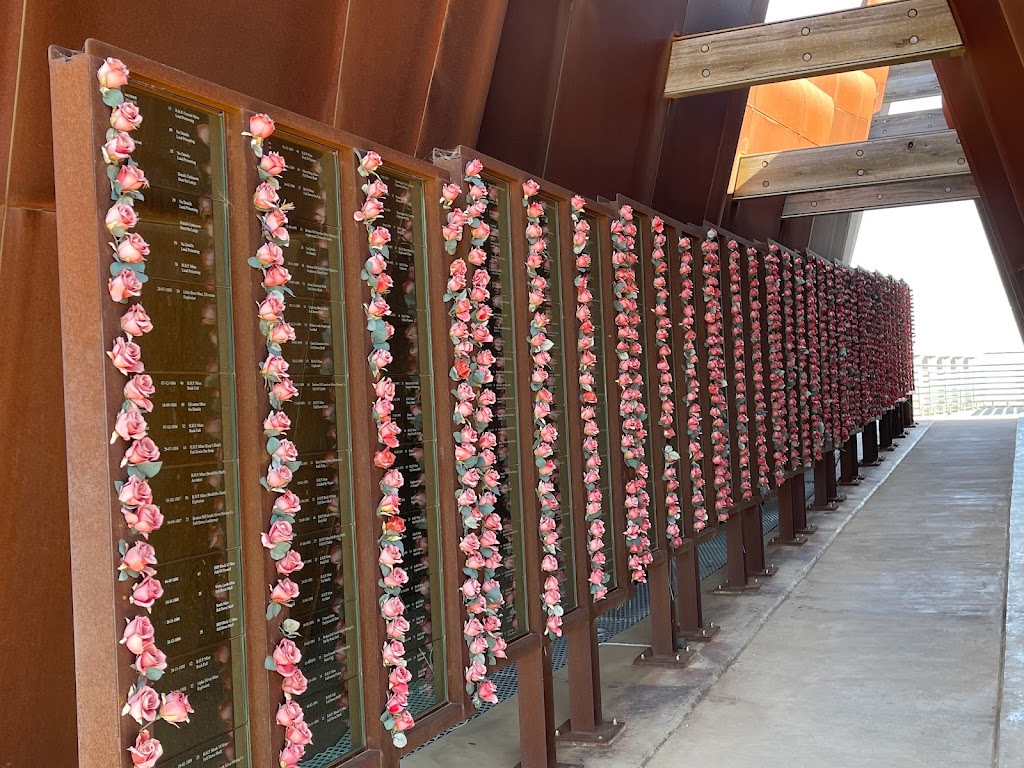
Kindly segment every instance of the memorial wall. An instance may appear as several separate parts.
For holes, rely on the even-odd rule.
[[[911,293],[905,284],[771,243],[751,243],[708,223],[694,228],[626,198],[596,203],[465,147],[439,152],[430,164],[92,41],[84,53],[52,50],[53,101],[69,119],[55,125],[61,312],[69,460],[79,757],[81,766],[386,766],[500,698],[493,674],[515,664],[524,767],[552,765],[555,732],[598,742],[622,727],[602,716],[595,618],[644,591],[651,610],[651,639],[637,664],[686,665],[685,639],[709,641],[716,629],[702,618],[697,546],[729,525],[730,588],[747,589],[750,574],[766,575],[759,507],[771,494],[783,500],[782,544],[810,531],[791,495],[860,429],[898,409],[911,392]],[[550,648],[564,641],[573,693],[569,723],[555,723]]]

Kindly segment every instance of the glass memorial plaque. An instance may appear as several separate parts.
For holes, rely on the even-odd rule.
[[[569,396],[566,385],[564,315],[561,299],[560,238],[558,205],[555,200],[540,196],[545,211],[541,217],[541,225],[548,248],[548,266],[538,270],[538,274],[547,279],[549,287],[549,303],[546,310],[550,318],[545,334],[555,345],[551,351],[550,373],[545,385],[553,395],[551,417],[557,428],[556,456],[558,467],[552,479],[559,504],[556,515],[559,544],[558,554],[560,587],[564,610],[569,611],[577,606],[573,541],[571,462],[569,461],[568,432],[566,414],[577,410],[576,403],[566,403]]]
[[[524,590],[519,589],[519,577],[525,570],[522,542],[522,494],[519,464],[519,432],[517,422],[518,409],[515,376],[515,352],[518,338],[515,317],[514,292],[511,278],[513,253],[510,220],[510,198],[508,182],[485,176],[490,204],[485,215],[490,231],[486,245],[493,311],[490,326],[494,340],[486,347],[494,356],[496,361],[492,367],[497,400],[492,410],[494,415],[491,427],[497,437],[495,466],[500,476],[500,493],[495,512],[502,518],[503,526],[500,537],[503,562],[495,577],[501,586],[505,602],[500,614],[503,637],[508,642],[526,633],[529,629]]]
[[[304,768],[327,768],[363,746],[363,727],[358,705],[361,693],[355,567],[352,530],[353,513],[351,440],[347,421],[348,379],[344,363],[346,338],[343,311],[338,160],[337,151],[279,129],[265,143],[265,151],[279,153],[286,163],[279,192],[281,199],[296,206],[288,214],[289,247],[284,249],[285,265],[293,278],[288,285],[296,296],[287,298],[287,318],[295,332],[295,340],[285,345],[283,353],[298,394],[285,408],[292,422],[289,437],[298,448],[300,465],[287,488],[298,496],[302,505],[293,526],[294,546],[305,566],[291,576],[299,588],[299,596],[288,615],[300,624],[297,644],[304,655],[300,667],[308,682],[307,691],[299,697],[313,738],[300,765]]]
[[[604,300],[604,289],[600,267],[605,256],[599,218],[585,213],[584,218],[590,226],[590,239],[588,245],[592,266],[587,274],[592,299],[589,305],[595,330],[595,346],[596,360],[593,390],[598,398],[594,408],[600,432],[596,437],[601,465],[601,479],[599,487],[602,493],[602,506],[600,518],[605,523],[606,533],[602,538],[604,545],[601,551],[605,556],[604,571],[611,577],[606,587],[610,590],[617,586],[615,547],[617,537],[614,532],[612,504],[613,492],[611,481],[611,462],[618,459],[612,455],[612,423],[609,414],[618,407],[617,403],[609,400],[607,385],[607,369],[614,356],[609,358],[602,334],[605,330],[613,327],[614,313]],[[619,446],[613,445],[617,454]]]
[[[649,509],[651,528],[647,533],[652,551],[661,548],[661,537],[657,533],[657,523],[663,516],[663,511],[656,508],[655,482],[659,483],[663,466],[663,458],[654,454],[651,429],[652,423],[650,401],[650,391],[656,391],[660,376],[656,368],[656,351],[648,341],[647,324],[655,322],[649,308],[653,307],[653,287],[649,285],[647,269],[650,262],[650,245],[646,238],[651,226],[644,217],[635,214],[633,223],[637,226],[634,251],[637,257],[634,268],[638,290],[637,303],[637,312],[642,321],[639,330],[642,349],[641,371],[644,383],[641,389],[641,402],[643,409],[644,428],[646,432],[645,447],[645,462],[651,471],[646,486],[650,498]]]
[[[402,473],[406,482],[399,492],[405,524],[405,565],[409,578],[400,595],[410,627],[405,639],[407,665],[412,675],[408,707],[415,718],[447,700],[444,654],[438,522],[436,447],[433,410],[434,394],[430,346],[427,282],[428,266],[425,243],[422,181],[393,171],[377,171],[388,188],[381,222],[391,233],[388,273],[394,283],[389,298],[395,332],[390,341],[394,361],[387,370],[395,385],[395,408],[392,417],[401,429],[394,467]]]
[[[237,451],[233,405],[234,386],[227,237],[227,204],[225,199],[224,122],[222,113],[135,82],[125,89],[126,98],[137,103],[145,119],[133,136],[137,147],[133,156],[151,183],[135,206],[140,220],[136,230],[151,246],[146,261],[148,280],[139,299],[153,323],[153,330],[138,339],[146,371],[154,383],[153,412],[146,414],[149,435],[161,450],[162,471],[150,480],[155,502],[164,516],[164,523],[148,537],[158,556],[157,574],[164,591],[150,611],[157,646],[167,654],[167,669],[156,687],[158,691],[183,690],[194,708],[190,724],[180,729],[159,721],[152,732],[163,744],[162,766],[248,766],[247,711],[237,481]],[[124,692],[136,681],[131,654],[125,650],[120,682]],[[128,604],[131,580],[119,584],[126,619],[145,613]],[[139,726],[129,717],[121,718],[124,747],[133,742]],[[119,508],[112,510],[122,538],[134,542]],[[110,319],[104,333],[111,339],[118,335],[117,318]],[[132,764],[126,750],[121,765]],[[124,443],[117,444],[111,454],[120,453]]]

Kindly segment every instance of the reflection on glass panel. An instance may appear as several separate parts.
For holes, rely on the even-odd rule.
[[[610,577],[607,587],[611,590],[617,586],[615,548],[617,541],[612,522],[612,493],[610,462],[618,459],[612,455],[612,425],[610,419],[610,409],[617,408],[617,403],[609,401],[607,386],[608,358],[605,340],[605,332],[614,319],[614,314],[604,301],[604,289],[599,265],[603,263],[605,245],[601,236],[598,217],[587,214],[583,216],[590,226],[590,237],[588,248],[593,266],[588,275],[590,290],[593,296],[590,305],[597,343],[594,392],[598,398],[595,405],[596,419],[601,431],[597,438],[599,456],[601,460],[601,474],[602,508],[600,519],[604,522],[606,530],[602,551],[606,559],[603,568]]]
[[[153,331],[138,339],[146,369],[154,384],[153,411],[146,414],[149,434],[161,450],[162,470],[150,481],[155,501],[164,516],[164,524],[148,536],[159,560],[156,576],[164,588],[150,615],[157,646],[167,654],[167,668],[157,687],[158,691],[183,690],[195,711],[190,727],[179,729],[160,721],[149,732],[163,744],[163,762],[169,766],[202,765],[249,765],[241,566],[239,539],[233,361],[231,328],[223,113],[136,82],[125,89],[125,98],[136,103],[145,119],[133,136],[137,146],[133,156],[152,184],[136,207],[140,222],[136,230],[150,245],[148,280],[140,300],[153,324]],[[126,650],[121,653],[120,688],[126,692],[138,677],[128,666],[135,658]],[[141,538],[129,531],[119,505],[112,510],[120,537],[132,542]],[[128,717],[121,719],[122,745],[133,744],[139,729]],[[119,332],[116,318],[103,329],[106,338],[114,338]],[[117,587],[127,607],[128,580]],[[120,390],[125,380],[111,369]],[[132,764],[126,748],[121,765]],[[128,608],[125,619],[143,612]]]
[[[291,577],[299,586],[299,597],[288,615],[300,623],[298,644],[304,656],[300,666],[309,686],[300,698],[313,738],[301,763],[302,768],[322,768],[336,763],[363,745],[360,678],[357,586],[352,525],[353,518],[351,442],[347,418],[348,380],[344,367],[346,337],[342,306],[343,295],[338,192],[338,160],[336,151],[279,130],[265,143],[265,151],[280,153],[287,167],[281,178],[280,198],[296,207],[289,215],[290,244],[284,254],[294,296],[287,299],[287,318],[295,332],[295,341],[285,345],[284,354],[299,394],[285,407],[291,421],[289,435],[299,450],[300,465],[288,487],[302,503],[293,528],[294,546],[305,566]]]
[[[558,205],[556,201],[541,196],[544,208],[541,223],[549,253],[548,267],[538,269],[538,274],[549,281],[549,304],[541,311],[546,311],[550,318],[546,335],[555,344],[551,351],[550,373],[545,385],[553,394],[551,416],[558,430],[556,450],[557,468],[552,478],[559,506],[556,514],[559,543],[558,562],[562,605],[567,612],[576,607],[575,571],[573,539],[571,482],[572,472],[569,457],[566,415],[578,410],[567,403],[567,389],[565,385],[564,322],[561,300]]]
[[[390,171],[378,171],[388,187],[382,224],[392,233],[388,274],[393,283],[390,302],[395,333],[390,342],[394,361],[387,369],[396,386],[394,418],[401,430],[394,466],[407,480],[399,492],[405,523],[405,567],[409,577],[401,593],[410,627],[405,643],[411,674],[409,709],[415,718],[446,701],[442,606],[442,577],[438,527],[436,441],[434,433],[432,365],[429,335],[428,264],[425,244],[422,181]]]
[[[510,641],[528,631],[525,594],[519,587],[519,575],[525,571],[522,543],[522,500],[521,477],[518,460],[520,447],[516,422],[518,409],[515,379],[515,351],[518,337],[514,321],[512,274],[512,234],[510,230],[509,189],[507,182],[485,177],[489,199],[494,201],[488,208],[485,218],[491,230],[485,247],[488,253],[487,269],[491,278],[490,287],[494,311],[491,322],[493,342],[485,346],[495,357],[493,386],[498,398],[493,408],[492,429],[498,437],[496,470],[500,473],[501,491],[495,511],[502,518],[503,528],[500,536],[503,565],[496,574],[505,602],[500,614],[504,640]]]

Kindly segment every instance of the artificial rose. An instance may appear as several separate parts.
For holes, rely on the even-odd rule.
[[[124,302],[130,298],[141,295],[143,285],[134,271],[128,268],[124,268],[117,276],[108,278],[108,289],[111,299],[116,302]]]
[[[146,538],[152,532],[159,529],[163,525],[164,517],[156,505],[145,503],[132,510],[124,506],[121,510],[126,523],[132,530]]]
[[[152,492],[147,481],[131,476],[121,487],[118,494],[118,497],[121,503],[127,506],[135,506],[152,503]]]
[[[128,570],[138,573],[155,573],[150,566],[157,564],[154,548],[149,544],[142,541],[138,541],[129,548],[122,557],[122,562],[118,570]]]
[[[269,431],[284,432],[289,430],[291,426],[290,418],[282,411],[272,411],[266,418],[263,426],[265,431]]]
[[[411,729],[416,724],[412,715],[407,709],[397,715],[395,719],[395,730],[399,732]]]
[[[265,139],[274,133],[275,128],[275,124],[274,120],[264,113],[259,113],[250,117],[249,124],[249,133],[256,139]]]
[[[354,220],[358,222],[365,221],[371,221],[379,217],[383,212],[384,208],[382,203],[377,198],[368,198],[364,203],[361,209],[353,215]]]
[[[135,304],[128,309],[120,319],[120,324],[123,331],[130,336],[135,337],[140,336],[152,331],[153,327],[151,320],[141,304]],[[124,270],[130,272],[132,270]]]
[[[116,203],[109,208],[105,218],[105,224],[108,230],[116,237],[122,237],[126,232],[137,224],[138,218],[133,206],[121,203]]]
[[[138,616],[127,622],[120,644],[124,644],[133,655],[141,655],[145,647],[153,643],[155,631],[150,619],[145,616]]]
[[[272,658],[277,668],[278,673],[285,677],[292,675],[297,669],[297,664],[301,661],[302,655],[295,643],[289,639],[285,638],[279,642],[272,655]]]
[[[283,605],[289,604],[297,598],[299,594],[298,586],[288,578],[282,578],[272,587],[271,598],[272,602]]]
[[[263,283],[265,287],[270,288],[281,286],[286,284],[293,279],[289,272],[285,267],[278,265],[273,265],[267,269],[264,275]]]
[[[142,262],[150,252],[150,248],[147,242],[138,233],[126,233],[124,237],[116,246],[117,259],[123,263],[132,264]]]
[[[165,654],[153,644],[148,644],[138,656],[135,663],[136,670],[142,675],[146,675],[149,670],[154,669],[162,672],[166,669],[167,663]]]
[[[119,59],[111,57],[107,57],[104,62],[97,71],[97,77],[102,88],[111,89],[119,88],[128,82],[129,71],[125,64]]]
[[[287,743],[304,746],[310,744],[312,740],[312,735],[308,727],[305,723],[300,721],[292,724],[286,728],[285,737]]]
[[[285,677],[282,681],[282,691],[287,694],[296,695],[301,695],[306,691],[308,683],[301,670],[296,669],[292,675]]]
[[[279,755],[279,761],[281,768],[295,768],[303,758],[305,751],[305,746],[297,744],[286,744]]]
[[[116,177],[116,181],[120,184],[122,192],[136,191],[149,186],[149,182],[141,169],[137,165],[126,164],[122,165]]]
[[[132,761],[134,768],[154,768],[158,759],[163,755],[163,749],[160,741],[152,737],[148,731],[141,731],[137,736],[134,746],[128,748]]]
[[[271,549],[278,544],[292,541],[294,537],[291,524],[287,521],[277,521],[271,525],[269,531],[265,533],[261,533],[261,542],[265,548]]]
[[[528,198],[538,193],[540,189],[540,185],[535,181],[531,179],[523,183],[522,186],[524,197]]]
[[[368,173],[371,173],[377,169],[382,163],[382,159],[380,155],[373,151],[369,151],[360,159],[360,165],[362,169]]]
[[[260,160],[260,167],[267,176],[279,176],[286,168],[285,160],[281,155],[275,152],[266,152]]]
[[[137,407],[128,407],[119,414],[115,423],[114,432],[117,436],[126,441],[130,441],[146,437],[148,426],[143,416]]]
[[[297,396],[298,392],[293,382],[289,379],[277,382],[272,386],[271,391],[277,398],[281,402],[286,402]]]
[[[275,566],[278,573],[287,575],[303,568],[304,563],[301,557],[297,551],[293,549],[288,551],[284,557],[276,562]]]
[[[291,726],[293,723],[303,722],[304,718],[304,714],[302,709],[298,702],[293,699],[289,699],[280,705],[275,718],[278,725],[285,727]]]
[[[134,141],[130,135],[124,131],[120,131],[107,141],[102,148],[102,153],[110,163],[118,163],[127,160],[135,150],[136,146]]]
[[[283,264],[283,250],[276,244],[271,242],[267,242],[258,249],[256,253],[256,257],[260,264],[265,267]]]
[[[155,603],[163,594],[163,587],[159,581],[147,573],[142,580],[133,588],[130,600],[132,604],[149,611]]]
[[[129,697],[121,713],[128,714],[141,725],[153,722],[157,719],[160,705],[160,695],[148,685],[144,685]]]
[[[130,101],[126,101],[113,108],[110,119],[110,125],[117,131],[133,131],[140,125],[143,119],[136,104]]]
[[[256,209],[262,211],[269,211],[278,207],[279,203],[279,196],[275,187],[266,181],[257,186],[253,196],[253,203]]]
[[[159,714],[160,718],[166,722],[177,726],[180,722],[190,723],[189,714],[195,712],[190,705],[186,695],[179,691],[174,691],[165,695]]]

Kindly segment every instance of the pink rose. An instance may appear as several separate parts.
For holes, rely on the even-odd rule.
[[[461,192],[459,185],[449,183],[442,188],[442,197],[441,199],[442,203],[451,203],[458,198]]]
[[[157,565],[157,561],[154,548],[149,544],[141,541],[135,543],[132,547],[128,549],[122,557],[122,562],[118,570],[130,570],[136,573],[154,573],[153,569],[149,566]]]
[[[138,734],[134,745],[128,749],[131,757],[134,768],[154,768],[157,761],[163,754],[163,749],[160,741],[152,737],[148,731],[143,731]]]
[[[136,532],[147,538],[150,533],[160,528],[165,519],[157,506],[150,504],[142,504],[133,510],[123,506],[121,510],[127,525]]]
[[[301,509],[301,503],[299,497],[294,493],[290,491],[286,491],[277,498],[274,505],[275,510],[283,514],[294,515]]]
[[[271,431],[284,432],[290,429],[291,425],[290,418],[282,411],[272,411],[266,418],[263,426],[265,431]]]
[[[282,676],[287,677],[293,674],[297,669],[297,665],[302,659],[301,653],[293,641],[284,637],[279,643],[273,652],[272,657],[278,671]]]
[[[308,683],[301,670],[296,669],[293,674],[284,678],[282,682],[282,692],[293,695],[301,695],[306,691]]]
[[[298,392],[292,381],[289,378],[274,384],[271,391],[277,398],[281,402],[287,402],[296,396]]]
[[[465,176],[479,176],[483,169],[483,163],[478,159],[473,159],[465,166]]]
[[[174,691],[165,695],[165,697],[158,716],[166,722],[177,726],[180,722],[190,723],[189,714],[195,712],[190,705],[186,695],[179,691]]]
[[[101,87],[109,89],[115,89],[125,85],[128,81],[129,70],[121,60],[111,57],[107,57],[104,62],[97,71],[97,77]]]
[[[121,714],[129,714],[139,725],[156,721],[160,704],[160,697],[155,690],[148,685],[144,685],[128,698]]]
[[[280,247],[276,244],[271,242],[267,242],[256,251],[256,258],[262,266],[283,265],[283,253]]]
[[[106,213],[103,221],[108,229],[115,238],[120,238],[127,231],[138,223],[138,216],[132,207],[123,203],[114,203]]]
[[[392,619],[402,615],[405,609],[404,603],[397,597],[391,597],[381,603],[381,612],[382,616],[388,619]]]
[[[118,496],[121,503],[128,506],[138,506],[142,504],[150,504],[152,501],[152,492],[147,481],[131,476],[121,487]]]
[[[253,203],[256,209],[262,211],[267,211],[277,208],[279,203],[279,196],[274,186],[267,182],[263,182],[257,186],[253,196]]]
[[[124,131],[120,131],[103,145],[102,150],[102,154],[112,163],[122,162],[128,159],[134,151],[136,146],[134,141],[130,135]]]
[[[135,663],[136,670],[141,674],[145,676],[148,670],[153,669],[164,671],[167,667],[167,663],[165,654],[153,644],[148,644],[138,656]]]
[[[126,267],[115,277],[108,278],[108,290],[112,300],[116,302],[123,302],[130,298],[141,295],[143,285],[134,271]]]
[[[140,336],[151,331],[153,327],[152,323],[142,304],[137,304],[130,307],[120,319],[120,324],[123,331],[127,334],[134,337]]]
[[[393,360],[391,353],[387,350],[381,349],[375,349],[370,356],[370,361],[379,369],[385,369]]]
[[[395,718],[395,731],[402,732],[411,729],[416,724],[412,715],[407,709],[397,715]]]
[[[379,247],[388,243],[391,239],[391,235],[387,227],[379,226],[372,231],[369,236],[369,241],[370,245]]]
[[[292,471],[286,466],[281,466],[273,467],[272,465],[267,474],[267,482],[271,488],[282,488],[288,485],[292,479]]]
[[[366,196],[370,198],[381,198],[387,196],[388,192],[388,187],[381,179],[376,179],[363,186],[363,190]]]
[[[361,209],[353,215],[354,220],[358,222],[363,221],[371,221],[379,217],[384,210],[383,205],[377,198],[368,198],[364,203]]]
[[[382,160],[379,154],[373,151],[369,151],[360,159],[360,165],[366,172],[371,173],[377,169],[382,164]]]
[[[303,711],[298,702],[293,699],[289,699],[280,705],[275,718],[278,725],[285,727],[291,726],[295,723],[303,721],[304,715]]]
[[[126,164],[122,165],[117,175],[116,180],[121,186],[122,192],[135,191],[149,186],[149,182],[141,169],[137,165]]]
[[[148,244],[138,233],[126,233],[124,237],[116,247],[116,251],[118,260],[124,263],[130,264],[142,262],[151,250]]]
[[[163,588],[161,584],[158,580],[147,574],[133,589],[130,601],[133,605],[147,610],[151,610],[152,606],[163,594]]]
[[[288,219],[285,213],[280,209],[271,209],[263,218],[264,227],[272,237],[286,244],[290,241],[290,235],[285,227],[288,223]]]
[[[120,337],[116,337],[112,350],[107,353],[117,369],[124,375],[131,373],[140,373],[145,369],[141,360],[141,350],[139,346],[130,340]]]
[[[485,680],[480,683],[477,691],[480,699],[486,702],[494,704],[498,702],[497,689],[497,685],[490,680]]]
[[[523,183],[522,186],[524,197],[528,198],[537,194],[540,189],[540,185],[535,181],[531,179]]]
[[[136,656],[141,655],[145,647],[153,642],[154,636],[154,628],[149,618],[145,616],[138,616],[127,622],[120,644],[125,644],[127,649]]]
[[[264,113],[259,113],[250,117],[249,124],[249,133],[256,139],[265,139],[274,133],[275,127],[274,120]]]
[[[291,744],[305,746],[312,742],[312,735],[308,727],[305,723],[300,721],[287,727],[285,734],[285,740]]]
[[[287,552],[284,558],[277,561],[275,566],[278,573],[287,575],[303,568],[304,563],[301,557],[297,551],[293,549]]]
[[[401,553],[397,546],[388,544],[381,548],[380,554],[378,559],[380,564],[391,567],[404,561]]]
[[[292,541],[294,537],[291,523],[284,521],[277,521],[272,524],[268,532],[261,534],[261,542],[265,548],[271,549],[278,544]]]
[[[116,131],[133,131],[140,125],[143,119],[136,104],[126,101],[112,109],[110,124]]]
[[[295,600],[299,594],[298,586],[288,578],[283,578],[278,581],[276,585],[273,586],[271,594],[271,601],[278,604],[288,604]]]
[[[260,160],[260,168],[269,176],[279,176],[286,168],[285,160],[281,155],[275,152],[266,152]]]
[[[116,435],[126,441],[135,440],[146,436],[148,426],[140,411],[135,407],[129,407],[119,414],[115,423],[114,432]]]
[[[299,763],[303,757],[305,752],[305,746],[297,744],[287,744],[280,753],[279,758],[281,768],[295,768]]]
[[[272,354],[267,357],[262,366],[261,371],[262,375],[266,378],[274,380],[287,377],[287,372],[289,368],[289,364],[281,356]]]
[[[278,320],[280,316],[285,310],[285,305],[278,292],[271,292],[260,304],[258,310],[258,317],[263,320],[270,321]]]

